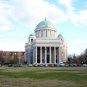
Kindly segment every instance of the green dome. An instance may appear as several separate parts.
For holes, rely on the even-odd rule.
[[[36,35],[33,33],[32,32],[29,36],[29,37],[34,36]]]
[[[45,19],[46,20],[41,21],[36,27],[36,29],[40,29],[47,28],[55,29],[52,23],[49,21]]]
[[[63,40],[64,38],[60,33],[58,36],[59,39]]]

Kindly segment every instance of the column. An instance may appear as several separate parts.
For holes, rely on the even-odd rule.
[[[35,47],[33,47],[33,61],[32,61],[34,65],[35,61]],[[32,54],[28,55],[29,56]]]
[[[40,64],[42,64],[42,47],[40,47]]]
[[[51,63],[51,46],[50,48],[50,65]]]
[[[45,65],[47,62],[47,48],[45,46]]]
[[[37,63],[37,45],[36,47],[36,65]]]
[[[59,60],[59,64],[61,62],[60,59],[60,46],[59,48],[59,52],[58,50],[59,54],[59,58],[58,56]]]
[[[54,47],[54,64],[56,64],[56,47]]]

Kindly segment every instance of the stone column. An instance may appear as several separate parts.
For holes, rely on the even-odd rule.
[[[50,65],[51,63],[51,46],[50,48]]]
[[[47,47],[45,47],[45,65],[47,62]]]
[[[42,47],[40,47],[40,64],[42,64]]]
[[[60,55],[60,46],[59,48],[59,52],[58,50],[59,54],[59,64],[61,62]]]
[[[37,45],[36,47],[36,65],[37,63]]]
[[[56,64],[56,47],[54,47],[54,64]]]
[[[35,47],[33,47],[33,61],[32,61],[34,65],[35,61]],[[31,55],[30,53],[29,57]],[[30,60],[29,59],[29,61],[30,61]]]

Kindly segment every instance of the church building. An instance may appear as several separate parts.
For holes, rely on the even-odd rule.
[[[67,61],[67,46],[62,35],[60,33],[57,37],[56,34],[56,29],[50,21],[48,21],[45,17],[45,20],[41,21],[36,27],[34,31],[34,34],[30,34],[28,40],[28,41],[25,45],[25,57],[27,64],[33,64],[37,65],[41,64],[39,65],[43,64],[41,65],[56,64],[60,64],[62,61],[62,63]]]

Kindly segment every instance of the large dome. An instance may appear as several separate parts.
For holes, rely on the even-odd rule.
[[[36,26],[35,30],[35,34],[36,38],[43,38],[41,37],[45,38],[43,37],[48,38],[52,38],[53,37],[54,39],[55,35],[55,31],[56,32],[55,28],[52,23],[45,18],[46,19],[42,21]]]
[[[52,23],[45,18],[46,19],[42,21],[37,25],[35,30],[40,29],[44,29],[42,28],[49,29],[47,28],[54,30],[55,30],[55,28]]]

